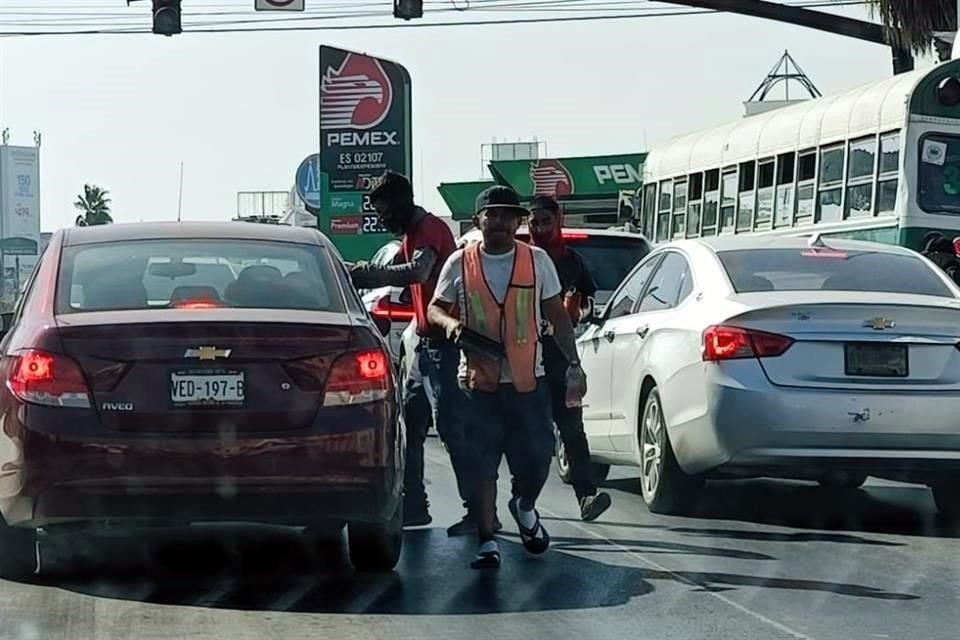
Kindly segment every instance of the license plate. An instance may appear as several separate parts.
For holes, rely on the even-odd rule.
[[[170,392],[171,402],[176,406],[209,406],[242,405],[245,398],[245,377],[243,372],[233,371],[176,371],[171,373],[170,382]]]
[[[845,373],[849,376],[888,377],[906,377],[908,373],[907,345],[887,344],[855,343],[845,345]]]

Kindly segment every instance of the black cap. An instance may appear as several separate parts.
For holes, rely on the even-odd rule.
[[[541,210],[545,210],[550,211],[556,214],[560,212],[560,207],[557,201],[553,197],[546,195],[536,195],[530,205],[530,211]]]
[[[413,190],[410,182],[404,175],[389,171],[384,173],[379,180],[377,187],[371,192],[370,197],[371,201],[380,200],[385,200],[397,202],[413,202]]]
[[[483,191],[476,199],[476,212],[479,213],[486,209],[495,207],[515,210],[518,215],[525,215],[529,212],[520,204],[519,196],[514,190],[509,187],[501,185],[495,185]]]

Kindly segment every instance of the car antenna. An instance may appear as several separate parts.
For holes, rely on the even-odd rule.
[[[815,230],[811,235],[808,241],[808,246],[822,248],[827,248],[822,238],[821,232]]]

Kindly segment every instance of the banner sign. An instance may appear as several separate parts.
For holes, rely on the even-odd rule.
[[[381,227],[369,199],[375,181],[387,170],[403,174],[412,180],[411,79],[405,68],[394,62],[336,48],[320,46],[320,230],[341,237],[333,239],[346,260],[367,259],[392,236]]]

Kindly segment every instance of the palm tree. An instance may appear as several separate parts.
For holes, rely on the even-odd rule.
[[[887,29],[891,43],[920,54],[928,53],[933,45],[934,32],[957,31],[957,0],[869,0],[871,14],[879,17]]]
[[[90,226],[108,224],[114,222],[110,213],[110,199],[108,195],[108,191],[95,185],[85,184],[83,194],[77,196],[74,206],[82,212],[76,219],[76,226]]]

